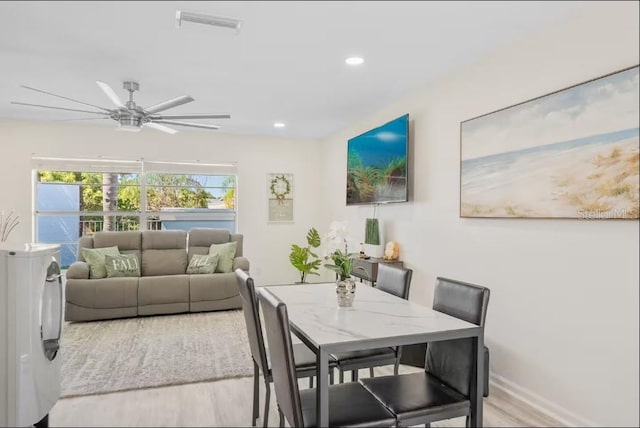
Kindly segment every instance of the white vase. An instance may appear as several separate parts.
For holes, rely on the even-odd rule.
[[[340,280],[336,281],[336,285],[337,301],[339,307],[352,307],[355,296],[356,283],[353,278],[348,278],[344,280]]]

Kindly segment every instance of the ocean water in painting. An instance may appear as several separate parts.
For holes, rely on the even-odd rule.
[[[461,217],[522,217],[599,219],[622,218],[638,218],[640,142],[638,120],[638,67],[476,119],[462,123],[461,202]]]
[[[407,197],[407,144],[408,114],[352,139],[348,143],[347,192],[347,204],[396,202],[405,201]]]

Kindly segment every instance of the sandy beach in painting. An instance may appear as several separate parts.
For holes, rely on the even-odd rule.
[[[639,145],[638,128],[508,153],[504,153],[463,161],[461,191],[461,215],[465,217],[558,217],[591,219],[638,218],[639,192]]]

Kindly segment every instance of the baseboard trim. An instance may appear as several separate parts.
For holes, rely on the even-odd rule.
[[[490,373],[490,384],[515,400],[540,412],[562,424],[568,427],[593,427],[600,426],[595,423],[577,415],[560,406],[529,390],[497,374]]]

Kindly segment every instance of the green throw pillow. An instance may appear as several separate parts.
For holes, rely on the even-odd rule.
[[[90,278],[94,279],[107,278],[107,272],[105,262],[105,255],[110,255],[115,256],[120,254],[119,250],[117,246],[107,247],[91,249],[87,248],[82,248],[81,250],[84,258],[88,264],[90,269]]]
[[[191,259],[187,268],[186,273],[189,274],[213,274],[218,264],[219,256],[217,255],[204,255],[194,254]]]
[[[134,254],[122,254],[115,256],[109,255],[105,255],[106,269],[108,278],[115,277],[140,277],[140,267],[137,256]]]
[[[216,272],[223,273],[228,273],[232,272],[233,268],[233,261],[235,257],[237,246],[237,241],[221,244],[214,244],[210,246],[209,255],[217,255],[219,258],[218,263],[216,268]]]

